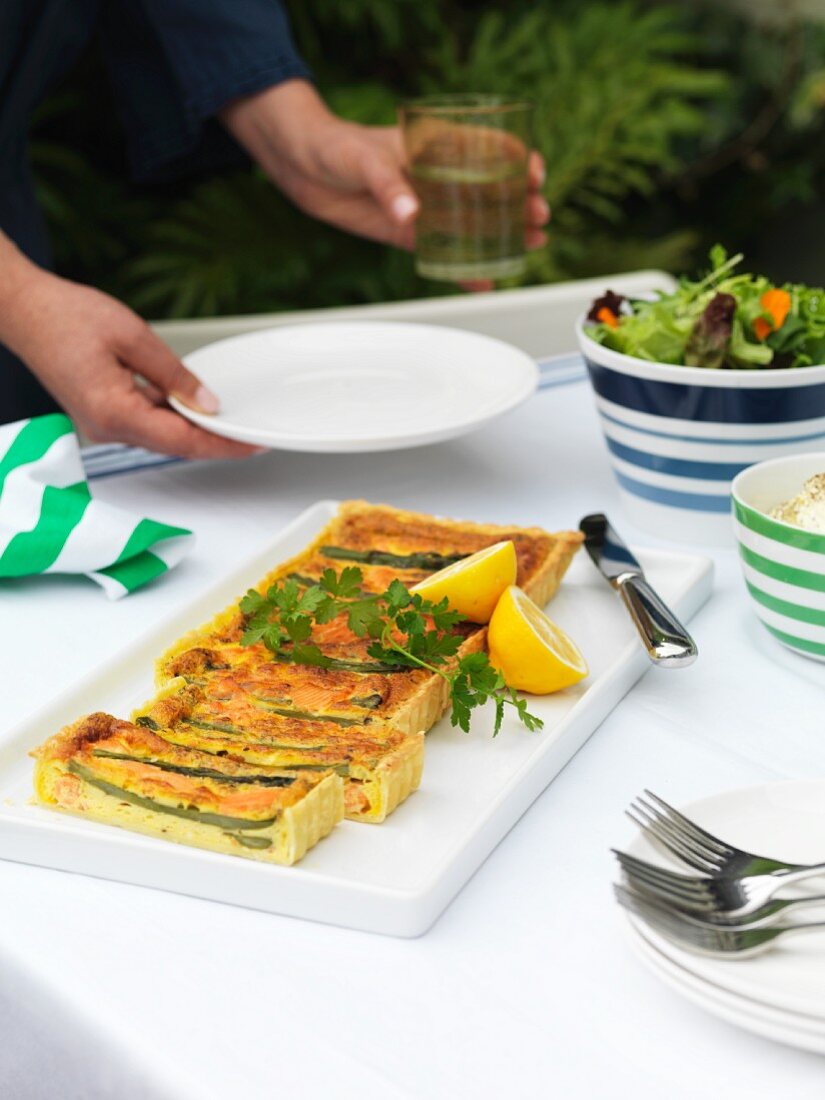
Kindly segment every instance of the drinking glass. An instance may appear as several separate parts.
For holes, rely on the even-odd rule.
[[[416,269],[422,276],[444,280],[498,279],[518,275],[525,271],[525,211],[532,104],[489,95],[452,95],[414,99],[399,107],[410,178],[421,205],[416,224]]]

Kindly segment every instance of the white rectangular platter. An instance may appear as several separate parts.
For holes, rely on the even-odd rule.
[[[453,729],[445,717],[428,735],[422,786],[383,825],[344,822],[294,867],[279,867],[185,847],[31,805],[32,764],[27,752],[61,727],[89,711],[104,710],[125,718],[153,694],[153,660],[174,640],[234,600],[276,564],[299,552],[332,516],[337,502],[324,500],[306,510],[261,553],[235,569],[183,609],[161,622],[11,732],[0,746],[0,857],[396,936],[418,936],[432,924],[491,851],[649,666],[647,658],[623,605],[582,552],[577,555],[552,605],[552,617],[575,638],[588,659],[591,673],[581,684],[557,695],[531,699],[530,707],[545,723],[543,731],[531,734],[509,719],[496,740],[491,737],[491,714],[477,711],[470,735]],[[651,583],[682,619],[688,619],[709,596],[713,564],[706,558],[651,549],[638,555]],[[664,671],[653,675],[690,675]]]

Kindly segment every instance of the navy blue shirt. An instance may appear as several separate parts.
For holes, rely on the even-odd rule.
[[[111,80],[115,103],[125,129],[131,166],[137,180],[167,179],[216,164],[233,146],[213,115],[229,101],[295,77],[310,77],[296,50],[279,0],[0,0],[0,228],[40,265],[49,266],[51,258],[47,232],[37,205],[26,155],[28,129],[34,109],[68,71],[95,33],[100,37]],[[0,346],[0,423],[54,409],[54,402],[18,361]]]

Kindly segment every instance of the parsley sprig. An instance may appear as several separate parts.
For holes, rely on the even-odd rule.
[[[491,700],[495,709],[493,736],[500,732],[506,706],[512,707],[523,724],[532,732],[544,726],[542,720],[528,711],[527,702],[506,685],[500,672],[491,665],[486,653],[476,651],[453,662],[464,639],[455,629],[465,619],[443,599],[436,604],[410,592],[397,578],[380,594],[364,592],[362,571],[356,567],[346,567],[339,573],[329,567],[315,584],[302,587],[293,577],[271,586],[265,595],[251,589],[239,604],[247,620],[242,645],[264,644],[270,651],[295,663],[328,668],[332,662],[311,639],[314,624],[326,624],[343,615],[350,630],[358,637],[371,639],[367,652],[377,662],[396,667],[421,668],[440,676],[449,684],[452,724],[468,732],[473,709]]]

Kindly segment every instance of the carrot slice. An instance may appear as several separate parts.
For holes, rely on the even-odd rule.
[[[753,330],[758,340],[763,341],[773,331],[780,329],[784,323],[791,308],[791,298],[788,292],[779,288],[771,288],[760,297],[760,303],[770,318],[758,317],[753,324]]]
[[[612,328],[618,328],[618,320],[615,314],[608,307],[603,307],[598,310],[596,317],[599,321]]]
[[[791,298],[788,292],[779,288],[774,288],[767,291],[761,296],[760,303],[772,319],[774,331],[781,328],[786,319],[791,307]]]

